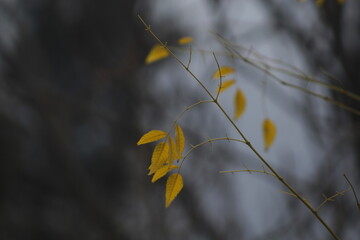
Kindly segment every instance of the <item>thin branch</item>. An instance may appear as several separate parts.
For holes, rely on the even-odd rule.
[[[234,49],[228,48],[230,47],[226,45],[225,47],[230,51],[235,52],[233,53],[245,62],[258,69],[262,71],[272,78],[276,81],[285,86],[294,88],[295,89],[299,90],[308,94],[319,98],[323,100],[331,103],[339,107],[352,113],[360,116],[360,111],[340,102],[332,99],[329,97],[320,94],[309,90],[303,87],[298,86],[294,84],[287,82],[281,79],[274,74],[267,68],[258,65],[250,59],[245,57],[237,51]],[[334,89],[338,89],[341,93],[345,94],[346,91],[349,95],[346,96],[351,96],[355,97],[354,99],[360,98],[360,96],[358,96],[345,90],[339,90],[342,88],[333,87]],[[228,41],[226,40],[222,39],[224,40],[222,41]]]
[[[360,101],[360,96],[354,93],[337,86],[318,80],[307,75],[298,69],[291,65],[283,63],[283,65],[295,70],[300,73],[295,73],[283,68],[273,66],[265,62],[261,62],[249,57],[245,57],[235,50],[234,51],[238,54],[231,53],[231,49],[226,48],[230,50],[226,53],[222,52],[213,52],[200,49],[194,50],[200,53],[205,54],[210,54],[214,53],[219,56],[227,56],[240,59],[265,73],[281,84],[285,86],[290,87],[308,94],[321,99],[335,105],[340,108],[360,116],[360,111],[340,102],[333,99],[327,96],[308,90],[307,87],[301,87],[291,83],[289,83],[281,79],[270,71],[276,71],[298,79],[317,84],[326,88],[344,95],[357,101]],[[170,47],[170,49],[180,50],[184,50],[183,48],[175,47]],[[273,59],[269,58],[269,61],[276,61],[281,64],[281,60]],[[260,58],[261,55],[257,57]]]
[[[190,45],[190,54],[188,63],[186,67],[186,69],[189,69],[191,63],[192,57],[192,45]]]
[[[277,62],[294,70],[299,72],[301,74],[297,74],[289,71],[285,69],[279,68],[269,65],[264,62],[258,62],[264,64],[270,69],[273,70],[277,70],[289,75],[306,81],[310,81],[317,84],[321,85],[334,91],[338,92],[347,96],[355,100],[360,101],[360,95],[355,94],[340,87],[335,86],[315,79],[305,75],[304,73],[295,67],[289,64],[285,63],[280,60],[274,59],[258,54],[257,53],[258,58],[266,58],[270,60],[270,61]],[[215,33],[212,34],[219,40],[220,44],[221,43],[228,47],[232,48],[234,52],[236,52],[239,58],[246,62],[252,64],[250,65],[256,66],[255,61],[250,58],[248,58],[242,55],[235,50],[234,47],[240,47],[236,45],[227,40],[220,35]],[[246,48],[242,47],[241,48],[246,50]]]
[[[208,143],[211,143],[212,145],[212,142],[225,140],[238,142],[246,144],[246,142],[242,140],[234,138],[224,137],[220,137],[222,138],[212,138],[204,141],[198,144],[194,145],[190,145],[191,147],[191,148],[185,155],[183,159],[183,161],[189,156],[192,151]]]
[[[355,198],[357,207],[360,212],[360,204],[356,193],[353,186],[350,181],[344,173],[343,175],[344,177],[350,186]]]
[[[220,79],[219,77],[220,84],[218,90],[216,94],[215,100],[217,101],[220,93],[221,92],[222,84],[222,75],[220,66],[218,61],[214,52],[213,51],[213,56],[217,65],[218,70],[220,74]]]
[[[339,192],[335,192],[337,193],[333,195],[329,197],[328,197],[324,194],[321,195],[324,197],[324,201],[316,208],[316,211],[319,211],[321,207],[323,207],[327,202],[334,201],[335,198],[339,196],[343,196],[344,194],[345,193],[351,189],[346,189],[346,190]]]
[[[185,108],[177,117],[174,121],[172,128],[174,127],[179,120],[186,112],[195,107],[201,104],[206,103],[211,103],[215,101],[211,100],[203,100],[198,102],[197,102],[189,106],[185,107]],[[171,131],[170,129],[169,133]]]
[[[215,100],[214,96],[213,96],[201,81],[188,69],[187,69],[185,64],[175,55],[173,51],[170,50],[166,43],[162,42],[154,33],[151,29],[151,26],[146,23],[141,17],[142,16],[138,15],[139,20],[142,22],[145,27],[145,30],[149,32],[156,41],[165,48],[176,61],[190,74],[201,87],[210,97],[213,100]]]
[[[190,110],[195,107],[201,104],[206,103],[210,103],[215,101],[211,100],[204,100],[195,103],[189,106],[185,107],[185,109],[177,116],[173,122],[173,123],[167,133],[165,140],[165,142],[167,142],[170,135],[170,134],[175,127],[178,122],[183,115]]]
[[[244,170],[238,170],[222,171],[218,172],[222,174],[227,173],[232,173],[243,172],[254,173],[252,172],[257,173],[263,173],[267,175],[270,175],[276,177],[273,173],[268,172],[264,170],[257,170],[248,169]]]
[[[201,87],[210,97],[228,120],[243,140],[240,141],[244,142],[248,146],[259,159],[275,176],[283,185],[303,203],[322,224],[326,228],[333,238],[338,240],[340,239],[334,231],[327,224],[313,207],[282,177],[280,175],[260,154],[252,145],[247,139],[243,133],[238,127],[221,105],[214,97],[200,80],[188,69],[186,69],[186,65],[160,40],[150,28],[150,27],[138,14],[138,17],[145,27],[148,32],[152,35],[157,42],[169,51],[169,52],[174,58],[194,79]],[[183,160],[181,164],[185,161]]]

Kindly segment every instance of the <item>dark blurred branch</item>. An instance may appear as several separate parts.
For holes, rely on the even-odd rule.
[[[351,188],[356,201],[356,204],[359,211],[360,209],[360,204],[355,190],[352,184],[345,174],[343,175],[346,180],[350,186]]]

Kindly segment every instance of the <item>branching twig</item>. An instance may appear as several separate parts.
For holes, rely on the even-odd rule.
[[[328,197],[324,194],[321,195],[324,197],[324,201],[315,209],[318,211],[328,202],[330,201],[334,201],[335,198],[339,196],[343,196],[345,192],[349,191],[351,189],[346,189],[346,190],[339,192],[335,192],[337,193],[333,195],[329,197]]]
[[[193,72],[186,68],[186,65],[163,43],[155,34],[150,28],[150,27],[138,14],[138,17],[145,27],[148,32],[152,35],[157,42],[167,50],[168,50],[170,54],[193,78],[209,96],[228,120],[243,140],[240,140],[245,143],[259,159],[289,191],[301,201],[322,224],[332,236],[333,238],[338,240],[340,239],[337,235],[332,229],[323,219],[307,200],[302,197],[279,173],[275,170],[253,146],[247,139],[245,136],[222,106],[206,87],[200,80],[200,79],[195,76]]]
[[[266,65],[268,69],[275,70],[279,71],[290,76],[291,76],[310,82],[315,83],[332,90],[345,95],[355,100],[360,101],[360,95],[358,95],[354,93],[328,83],[317,80],[311,77],[307,76],[301,71],[293,66],[289,64],[277,59],[273,59],[262,55],[258,53],[257,52],[255,56],[256,56],[261,59],[267,59],[270,61],[276,62],[282,65],[290,68],[300,73],[295,73],[291,72],[285,69],[272,66],[264,62],[259,62],[259,64]],[[221,43],[230,48],[239,47],[218,34],[213,33],[213,34],[219,41]],[[239,58],[243,59],[244,61],[252,64],[253,65],[257,65],[254,60],[244,56],[240,54],[235,50],[238,54],[237,54]],[[245,47],[241,47],[241,49],[246,49]]]
[[[230,141],[234,141],[238,142],[243,143],[245,144],[246,142],[242,140],[233,138],[226,137],[223,137],[219,138],[212,138],[204,141],[198,144],[194,145],[190,145],[191,147],[191,149],[186,153],[180,166],[181,167],[185,159],[189,156],[192,151],[208,143],[210,143],[211,144],[212,142],[226,140]]]
[[[228,50],[233,52],[234,54],[245,62],[258,69],[265,73],[273,79],[284,86],[290,87],[296,89],[312,96],[314,96],[331,103],[343,109],[352,113],[360,116],[360,111],[344,104],[329,97],[309,90],[308,89],[285,81],[281,79],[273,73],[270,71],[268,67],[264,67],[257,64],[250,59],[245,57],[236,50],[226,45],[226,47]],[[333,90],[338,89],[342,89],[340,88],[335,87],[331,89]],[[351,96],[355,95],[356,98],[356,96],[360,98],[360,97],[355,94],[353,94],[349,96]],[[344,89],[342,93],[347,92]],[[225,41],[227,41],[221,38],[219,38]]]

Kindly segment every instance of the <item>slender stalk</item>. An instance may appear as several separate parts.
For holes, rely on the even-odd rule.
[[[303,87],[298,86],[294,84],[284,81],[278,77],[269,70],[269,68],[258,65],[254,62],[240,54],[239,52],[233,49],[228,49],[228,50],[233,52],[237,56],[245,62],[258,69],[265,73],[279,83],[285,86],[293,88],[301,91],[305,93],[319,98],[323,100],[331,103],[339,107],[352,113],[360,116],[360,111],[358,110],[348,106],[338,101],[334,100],[329,97],[320,94],[309,90]]]
[[[274,66],[268,64],[263,61],[262,61],[258,63],[262,65],[268,69],[278,71],[293,77],[317,84],[337,92],[345,95],[357,101],[360,101],[360,95],[358,95],[354,93],[328,83],[320,81],[305,75],[303,72],[298,69],[290,64],[284,62],[280,60],[267,57],[257,53],[254,54],[257,58],[262,59],[268,59],[269,61],[276,62],[280,64],[290,68],[302,74],[298,74],[294,73],[282,68],[278,68]],[[246,47],[239,46],[227,40],[219,34],[213,33],[214,36],[223,44],[227,47],[238,48],[249,51],[249,49],[245,48]],[[235,50],[233,50],[237,53],[238,57],[246,62],[253,64],[251,65],[256,65],[253,60],[240,54]],[[230,55],[232,55],[231,52]]]
[[[343,191],[339,192],[335,192],[337,193],[329,197],[325,197],[327,196],[323,194],[324,200],[316,209],[316,211],[319,211],[326,203],[330,201],[334,201],[335,198],[339,196],[343,196],[345,192],[346,193],[348,191],[350,191],[350,188]]]
[[[220,171],[220,173],[232,173],[243,172],[254,173],[252,172],[257,173],[263,173],[267,175],[269,175],[275,177],[277,177],[272,173],[268,172],[264,170],[258,170],[246,169],[244,170],[236,170],[224,171]]]
[[[167,50],[174,58],[195,80],[203,89],[209,96],[229,121],[236,131],[242,137],[243,141],[253,152],[261,161],[289,191],[297,197],[310,211],[320,222],[327,230],[331,234],[334,239],[338,240],[340,239],[334,231],[328,225],[322,218],[318,213],[316,209],[313,208],[309,202],[308,202],[282,177],[280,175],[260,154],[252,145],[245,136],[228,114],[221,105],[218,101],[209,91],[205,86],[189,69],[167,46],[167,45],[162,42],[155,34],[151,29],[149,25],[138,15],[138,17],[145,27],[148,32],[153,36],[155,40]]]
[[[356,204],[359,211],[360,211],[360,203],[357,196],[354,188],[350,181],[344,173],[343,175],[344,177],[350,186],[356,201]]]
[[[224,137],[220,137],[222,138],[215,138],[209,139],[200,143],[195,145],[191,145],[191,149],[185,154],[181,163],[179,167],[179,171],[177,172],[180,172],[180,170],[183,164],[185,159],[191,154],[191,152],[200,147],[208,143],[212,143],[212,142],[225,140],[229,141],[233,141],[242,143],[246,144],[246,142],[242,140],[234,138]]]

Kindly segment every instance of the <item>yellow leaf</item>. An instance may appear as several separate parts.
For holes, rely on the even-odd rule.
[[[140,145],[156,141],[161,139],[167,136],[167,133],[164,132],[160,130],[153,130],[143,135],[137,143],[137,145]]]
[[[173,174],[167,179],[165,197],[165,207],[167,208],[183,188],[183,179],[181,175],[177,173]]]
[[[169,166],[172,166],[173,162],[177,159],[179,158],[177,152],[176,145],[171,136],[170,136],[168,140],[169,141],[170,151],[168,159],[168,162]]]
[[[151,164],[149,168],[150,171],[149,174],[150,175],[154,173],[167,162],[169,154],[169,146],[167,142],[160,142],[155,148],[152,155]]]
[[[222,78],[223,77],[232,73],[236,71],[231,67],[225,66],[223,66],[215,72],[213,76],[213,79],[217,79],[220,78],[220,74]]]
[[[178,158],[182,158],[183,150],[184,152],[185,143],[185,139],[184,134],[182,128],[178,125],[176,125],[175,130],[175,141],[176,149],[178,156]]]
[[[340,4],[342,4],[346,1],[344,0],[338,0],[336,1]]]
[[[319,6],[319,7],[324,5],[325,1],[326,0],[316,0],[316,5]]]
[[[246,99],[243,93],[240,89],[237,89],[234,100],[235,109],[234,114],[234,119],[237,120],[243,113],[245,109],[246,105]]]
[[[265,149],[266,150],[272,145],[275,139],[276,133],[276,127],[275,125],[270,119],[266,118],[263,122],[263,137],[264,141]]]
[[[231,86],[235,84],[235,80],[234,79],[230,79],[232,80],[229,80],[222,82],[221,87],[218,87],[217,91],[216,89],[216,93],[218,92],[220,93],[231,87]]]
[[[193,41],[194,40],[190,37],[182,37],[184,38],[180,38],[178,41],[178,42],[180,45],[184,45],[189,43]]]
[[[152,183],[156,182],[156,181],[164,176],[170,171],[174,169],[179,168],[178,166],[174,165],[173,165],[169,167],[169,165],[165,165],[163,166],[156,171],[151,181]]]
[[[166,49],[162,46],[158,44],[156,44],[150,51],[145,60],[145,63],[148,64],[149,64],[156,61],[160,60],[169,56],[169,53],[167,49]]]

